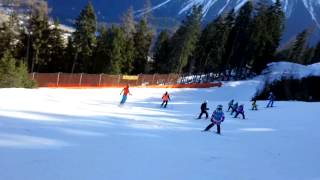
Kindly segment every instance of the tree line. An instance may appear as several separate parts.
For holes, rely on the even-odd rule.
[[[237,11],[233,10],[222,14],[212,21],[206,24],[202,24],[203,15],[202,6],[194,6],[192,10],[184,19],[176,30],[164,30],[158,33],[153,28],[148,14],[138,19],[134,17],[134,11],[131,7],[123,16],[120,24],[109,24],[99,23],[93,6],[90,2],[81,11],[74,23],[74,31],[66,39],[64,30],[60,29],[58,21],[50,22],[49,9],[46,3],[35,3],[23,6],[28,8],[26,20],[22,24],[18,14],[12,13],[8,21],[4,22],[0,28],[0,57],[13,57],[18,62],[23,62],[26,66],[28,72],[44,72],[48,73],[55,72],[78,73],[134,74],[147,73],[184,73],[188,74],[201,73],[219,73],[232,72],[242,77],[247,70],[258,73],[270,62],[282,58],[306,64],[319,60],[320,52],[320,42],[315,49],[307,45],[308,32],[303,32],[297,36],[293,42],[285,48],[279,49],[279,46],[284,28],[285,17],[279,0],[271,4],[264,1],[257,3],[249,1]]]

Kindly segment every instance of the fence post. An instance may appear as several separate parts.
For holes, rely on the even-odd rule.
[[[32,80],[34,80],[35,76],[35,72],[33,72],[32,75]]]
[[[152,80],[151,85],[154,85],[154,81],[156,74],[153,74],[153,76]]]
[[[82,81],[82,79],[83,73],[80,74],[79,86],[81,87]]]
[[[102,74],[100,74],[99,79],[99,85],[98,85],[100,88],[101,84]]]
[[[171,74],[168,74],[168,77],[165,85],[169,85],[169,81],[170,77]]]
[[[139,73],[138,78],[136,81],[136,86],[138,86],[138,83],[140,78],[140,74]]]
[[[121,76],[119,73],[118,78],[118,86],[120,86]]]
[[[60,72],[58,72],[57,77],[57,81],[56,86],[59,87],[60,76]]]

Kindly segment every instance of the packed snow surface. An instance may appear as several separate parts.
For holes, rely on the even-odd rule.
[[[320,123],[318,116],[320,103],[290,102],[276,102],[274,108],[265,108],[266,101],[258,101],[258,112],[250,111],[250,100],[260,83],[257,79],[245,81],[226,83],[222,88],[202,89],[155,89],[133,88],[125,106],[119,107],[121,89],[0,89],[1,102],[0,109],[0,180],[105,180],[210,180],[214,179],[229,180],[320,180],[320,175],[320,133],[319,129]],[[201,132],[209,123],[208,119],[196,120],[201,103],[205,100],[209,101],[210,114],[218,104],[223,104],[226,111],[227,102],[233,98],[245,105],[247,120],[235,119],[226,112],[226,119],[222,126],[222,135],[217,135],[215,127],[209,132]],[[161,97],[165,90],[169,92],[172,100],[169,104],[167,109],[160,109]]]

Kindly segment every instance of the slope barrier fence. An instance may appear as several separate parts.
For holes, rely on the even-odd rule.
[[[117,88],[122,87],[128,84],[132,87],[137,87],[160,88],[202,88],[219,87],[223,84],[221,82],[213,83],[183,83],[182,76],[175,74],[142,74],[134,76],[122,75],[91,74],[79,73],[80,74],[57,73],[29,73],[30,78],[37,82],[38,87],[59,88]]]

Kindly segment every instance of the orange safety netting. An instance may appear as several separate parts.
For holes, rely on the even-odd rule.
[[[99,88],[122,87],[128,84],[133,87],[163,88],[201,88],[220,87],[223,83],[206,83],[196,84],[198,83],[190,84],[179,84],[178,81],[180,77],[178,74],[155,74],[151,75],[141,74],[133,80],[128,80],[121,75],[92,74],[83,74],[85,73],[78,74],[56,73],[33,73],[29,76],[38,83],[38,87],[63,88]]]

